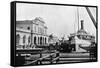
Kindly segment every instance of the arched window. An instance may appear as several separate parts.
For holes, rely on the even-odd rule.
[[[28,40],[28,44],[30,44],[31,40],[30,42],[31,38],[29,35]]]
[[[34,37],[34,43],[36,46],[36,37]]]
[[[20,34],[16,35],[16,45],[19,45],[20,39],[20,35],[18,35]]]
[[[42,37],[40,37],[40,45],[42,45]]]
[[[24,34],[23,39],[23,44],[25,44],[26,40],[26,36]]]
[[[44,44],[44,38],[42,38],[43,42],[42,40],[42,44]]]
[[[39,43],[40,38],[38,36],[38,45]]]
[[[46,43],[46,37],[45,39],[45,45]]]

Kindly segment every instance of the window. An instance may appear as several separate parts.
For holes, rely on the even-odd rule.
[[[34,26],[34,30],[36,33],[36,26]]]
[[[36,37],[34,37],[34,43],[36,46]]]
[[[47,33],[46,28],[45,30],[45,36]]]
[[[40,37],[40,45],[42,45],[42,37]]]
[[[39,26],[38,28],[38,34],[39,32]]]
[[[28,38],[28,44],[30,44],[30,35]]]
[[[42,33],[43,35],[44,33],[44,28]]]
[[[23,44],[25,44],[26,40],[25,41],[26,37],[24,34],[23,39]]]
[[[20,39],[20,35],[18,35],[20,34],[16,35],[16,45],[19,45]]]
[[[42,44],[44,44],[44,38],[41,39],[43,40]]]
[[[40,38],[38,36],[38,45],[39,43]]]
[[[39,32],[41,35],[41,28],[39,28]]]
[[[46,29],[44,29],[44,33],[46,36]]]
[[[46,37],[45,39],[45,45],[46,43]]]
[[[28,30],[30,30],[30,27],[27,27]]]

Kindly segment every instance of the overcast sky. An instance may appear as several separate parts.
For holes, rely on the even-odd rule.
[[[47,29],[48,34],[54,33],[53,34],[58,36],[61,37],[65,34],[66,35],[70,35],[68,34],[73,33],[77,31],[78,27],[78,20],[77,13],[77,9],[78,7],[79,16],[79,20],[82,20],[80,19],[84,20],[84,28],[87,32],[91,34],[96,35],[96,30],[86,10],[84,7],[68,6],[51,5],[37,4],[31,4],[21,3],[17,3],[17,15],[16,13],[17,17],[16,16],[17,20],[33,20],[37,17],[39,17],[43,18],[44,22],[45,20],[45,24],[48,28],[48,31]],[[94,8],[90,8],[91,11],[95,19],[96,19],[96,9]]]

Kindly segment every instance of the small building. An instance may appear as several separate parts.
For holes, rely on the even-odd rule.
[[[49,35],[48,42],[48,44],[53,44],[54,45],[59,42],[59,40],[57,36],[53,35]]]

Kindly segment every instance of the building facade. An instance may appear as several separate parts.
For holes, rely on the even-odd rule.
[[[33,20],[28,20],[20,21],[16,21],[16,47],[20,49],[21,48],[33,48],[37,46],[44,46],[48,44],[48,39],[47,30],[47,26],[45,26],[45,23],[42,18],[38,17],[37,17]]]

